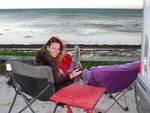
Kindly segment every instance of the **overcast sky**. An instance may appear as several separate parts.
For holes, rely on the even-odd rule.
[[[1,9],[6,8],[4,9],[11,8],[141,8],[139,9],[143,8],[143,0],[0,0],[0,7]]]

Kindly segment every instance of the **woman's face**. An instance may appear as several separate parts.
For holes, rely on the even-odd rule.
[[[60,44],[58,43],[54,43],[56,42],[50,44],[52,45],[48,46],[47,45],[47,49],[52,57],[55,57],[53,58],[57,57],[60,51]]]

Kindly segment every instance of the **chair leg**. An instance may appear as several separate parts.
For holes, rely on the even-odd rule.
[[[125,106],[124,110],[127,111],[129,110],[126,99],[125,92],[124,90],[123,92],[124,97],[126,108]]]
[[[29,102],[27,102],[27,105],[17,113],[20,113],[29,107],[30,108],[32,109],[31,111],[34,113],[35,113],[32,108],[31,108],[31,104],[35,102],[39,96],[41,96],[51,85],[50,84],[45,88],[34,98]],[[26,97],[24,96],[23,96],[24,98]],[[26,100],[26,99],[25,98],[25,100]]]
[[[16,93],[14,97],[13,101],[9,110],[8,113],[11,113],[11,111],[13,107],[17,97],[18,93]],[[34,113],[36,112],[32,109],[27,100],[24,96],[21,95],[23,94],[20,94],[26,103],[27,104],[27,108],[28,106],[32,112],[33,113]],[[18,112],[19,113],[20,113],[24,111],[26,109],[23,109]]]
[[[32,113],[36,113],[35,112],[32,108],[30,104],[29,106],[29,100],[25,95],[21,94],[22,98],[23,98],[27,105],[27,107],[26,107],[25,108],[24,110],[24,108],[20,110],[19,113],[23,112],[25,110],[28,106],[29,108],[32,112]]]
[[[57,103],[54,109],[53,113],[56,113],[56,111],[58,107]]]
[[[125,111],[128,111],[129,109],[127,103],[125,93],[129,90],[127,89],[128,90],[124,90],[123,89],[122,94],[118,99],[112,98],[116,100],[113,100],[117,102],[116,103]],[[122,96],[124,97],[125,105],[125,107],[122,106],[124,105],[121,105],[118,101]]]
[[[67,113],[73,113],[73,112],[70,106],[68,105],[66,105],[67,109]]]
[[[63,108],[64,108],[64,105],[66,104],[61,103],[57,103],[53,111],[53,113],[56,113],[56,111],[59,106]]]
[[[113,104],[117,103],[124,111],[125,109],[118,101],[123,95],[123,94],[117,99],[113,98],[115,97],[111,98],[116,102]]]
[[[18,94],[16,93],[14,97],[13,101],[9,110],[8,113],[11,113],[11,111],[13,107],[16,100],[16,98]]]
[[[116,99],[116,98],[120,93],[115,96],[114,96],[110,94],[112,99],[115,101],[104,113],[105,113],[111,109],[109,108],[111,108],[117,103],[124,111],[128,111],[129,109],[127,106],[127,100],[126,102],[125,92],[127,91],[123,91],[121,95]],[[124,96],[125,104],[126,106],[125,107],[118,102],[118,100],[123,96]]]

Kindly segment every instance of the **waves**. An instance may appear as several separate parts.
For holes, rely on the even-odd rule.
[[[126,32],[137,32],[141,31],[142,27],[142,11],[140,10],[134,10],[136,9],[131,10],[119,9],[121,10],[109,9],[24,9],[16,10],[18,9],[11,10],[7,9],[7,10],[2,9],[4,10],[0,10],[0,23],[3,22],[7,22],[12,24],[16,24],[22,27],[26,27],[41,28],[49,29],[51,27],[55,27],[55,26],[59,27],[63,27],[67,29],[67,26],[74,28],[77,27],[81,27],[85,28],[86,27],[90,27],[98,29],[103,29],[111,31]],[[137,30],[132,30],[134,26]]]
[[[64,32],[68,31],[71,32],[80,31],[77,29],[89,29],[89,28],[93,30],[94,28],[96,32],[97,31],[101,32],[103,31],[114,32],[122,32],[137,33],[142,31],[142,21],[141,23],[139,22],[129,22],[131,21],[127,22],[123,21],[122,22],[106,21],[100,21],[102,20],[96,21],[79,21],[73,20],[75,21],[70,20],[66,21],[61,21],[61,19],[58,23],[57,20],[53,21],[55,20],[49,21],[51,20],[47,21],[47,22],[38,20],[38,21],[27,22],[21,23],[19,25],[20,27],[33,28],[40,29],[44,29],[50,32],[55,30],[56,31],[60,29],[61,29],[63,33]]]
[[[61,35],[63,34],[65,36],[69,35],[69,36],[73,35],[77,39],[82,38],[87,39],[87,37],[93,37],[105,35],[109,33],[109,35],[114,34],[112,35],[119,33],[129,33],[134,34],[142,32],[142,14],[143,14],[142,10],[136,9],[138,10],[132,9],[0,9],[0,26],[1,24],[0,33],[0,37],[7,38],[10,33],[12,38],[13,37],[24,37],[26,40],[31,38],[40,37],[39,41],[42,37],[48,36],[47,37],[52,34],[55,35]],[[11,29],[6,31],[5,29]],[[86,41],[89,42],[91,41]]]

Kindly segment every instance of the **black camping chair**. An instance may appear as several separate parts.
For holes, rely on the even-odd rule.
[[[17,95],[20,95],[26,103],[26,106],[19,111],[18,113],[20,113],[27,109],[28,108],[33,112],[31,113],[35,113],[36,112],[32,109],[31,104],[33,104],[38,98],[38,100],[47,101],[49,100],[49,97],[55,93],[54,81],[52,71],[50,67],[46,66],[33,66],[17,61],[10,61],[6,63],[6,70],[8,71],[10,78],[9,82],[8,80],[8,85],[11,85],[14,89],[16,93],[14,97],[13,101],[9,110],[8,113],[11,113],[11,111],[13,107],[17,97]],[[33,98],[29,98],[30,95]],[[28,94],[29,96],[25,95]]]

